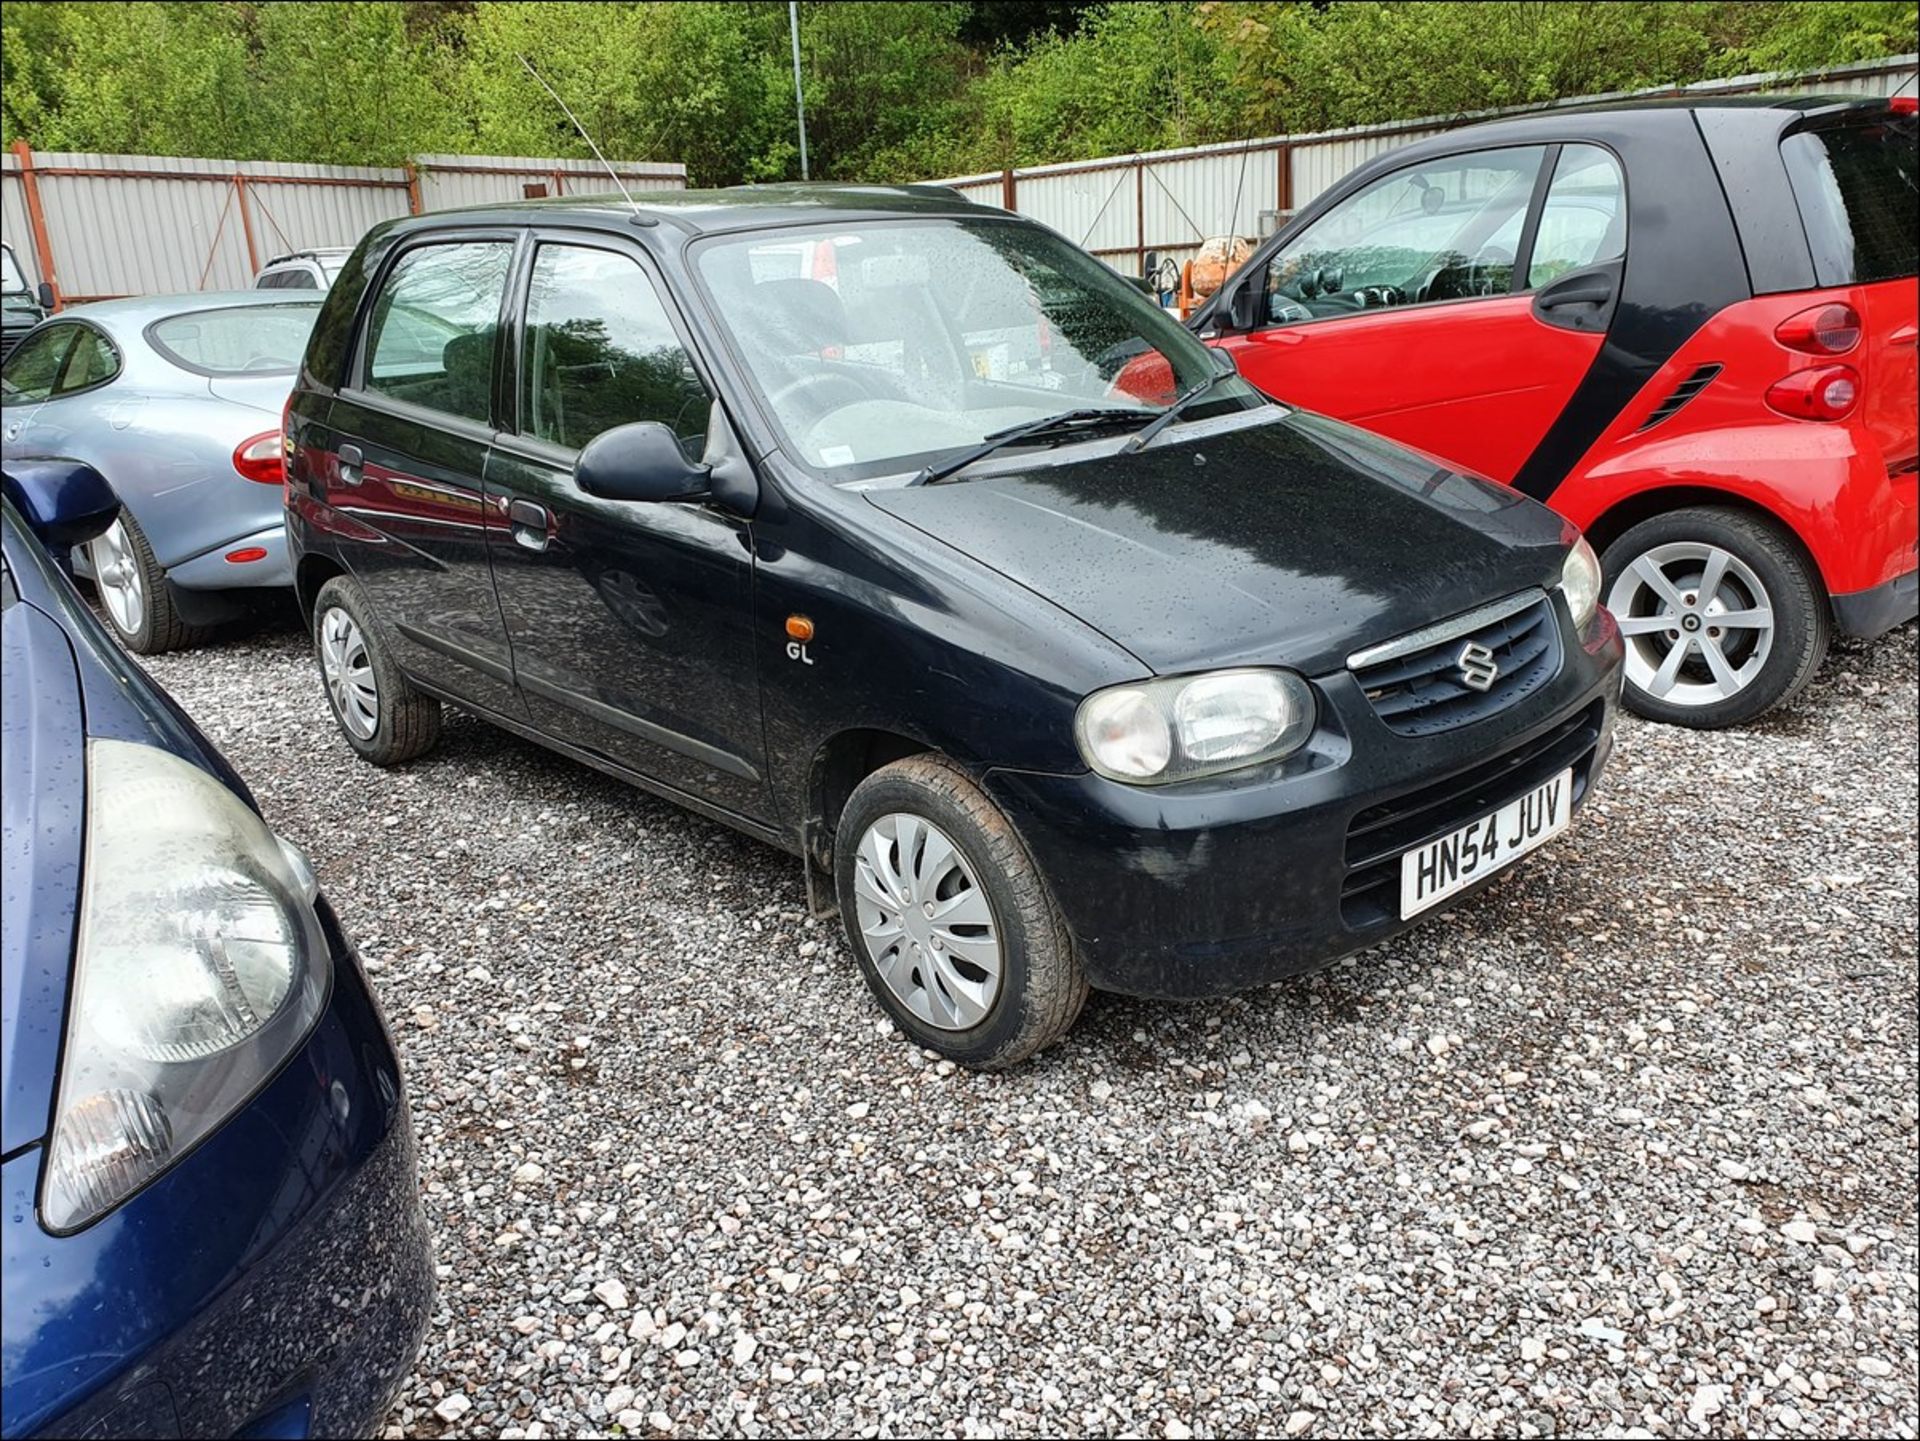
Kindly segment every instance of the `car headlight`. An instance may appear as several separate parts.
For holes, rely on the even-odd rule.
[[[1598,610],[1602,585],[1602,570],[1595,552],[1584,537],[1576,537],[1565,558],[1559,587],[1564,593],[1577,632],[1584,634]]]
[[[233,793],[200,768],[155,747],[99,738],[88,742],[87,839],[70,1010],[41,1208],[47,1228],[66,1233],[98,1218],[176,1162],[246,1101],[306,1036],[326,1000],[329,950],[313,905],[318,890],[306,862]]]
[[[1081,703],[1075,721],[1076,743],[1090,768],[1107,778],[1134,784],[1166,784],[1280,759],[1301,748],[1315,723],[1315,701],[1306,681],[1292,672],[1276,669],[1237,669],[1193,676],[1131,683],[1095,693]]]

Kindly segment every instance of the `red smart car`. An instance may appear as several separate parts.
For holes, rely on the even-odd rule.
[[[1645,104],[1546,113],[1467,128],[1384,155],[1353,172],[1261,247],[1192,323],[1272,396],[1360,425],[1541,498],[1586,531],[1604,556],[1607,601],[1627,638],[1626,701],[1644,716],[1707,728],[1746,722],[1801,691],[1821,663],[1831,631],[1874,637],[1916,615],[1917,152],[1914,101],[1791,97]]]

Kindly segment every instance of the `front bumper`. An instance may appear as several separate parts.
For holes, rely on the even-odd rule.
[[[333,996],[310,1038],[250,1104],[170,1171],[100,1221],[68,1237],[51,1236],[31,1220],[6,1228],[3,1386],[0,1429],[7,1436],[371,1435],[412,1366],[428,1316],[433,1290],[431,1252],[419,1201],[413,1135],[393,1048],[356,958],[324,902],[320,911],[335,953]],[[17,1218],[34,1214],[43,1146],[9,1159],[3,1170],[7,1210]]]
[[[1564,664],[1553,680],[1508,710],[1479,723],[1413,740],[1387,730],[1350,673],[1320,679],[1321,725],[1306,749],[1277,766],[1171,787],[1132,787],[1095,776],[989,771],[984,784],[1027,843],[1067,922],[1088,981],[1099,990],[1182,1000],[1230,993],[1310,971],[1416,924],[1398,919],[1398,856],[1508,802],[1563,769],[1573,768],[1576,807],[1586,799],[1610,754],[1622,671],[1619,631],[1605,611],[1585,644],[1564,633]]]
[[[1911,569],[1878,586],[1847,594],[1837,594],[1831,597],[1837,628],[1845,635],[1868,639],[1873,639],[1915,618],[1920,612],[1920,569]]]

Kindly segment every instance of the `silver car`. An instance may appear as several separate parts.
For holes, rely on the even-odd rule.
[[[119,522],[74,556],[75,573],[95,579],[108,620],[129,649],[148,655],[193,644],[207,627],[241,612],[254,592],[291,585],[283,530],[281,414],[322,299],[311,292],[245,291],[118,300],[72,308],[42,323],[22,340],[0,368],[0,416],[6,457],[65,456],[89,462],[108,479],[123,503]]]

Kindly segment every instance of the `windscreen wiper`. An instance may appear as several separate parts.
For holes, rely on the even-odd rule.
[[[1022,440],[1042,438],[1052,432],[1070,435],[1101,426],[1123,422],[1134,424],[1156,413],[1132,407],[1081,407],[992,432],[975,446],[947,460],[924,467],[906,483],[910,486],[923,485],[949,476],[1005,446]]]
[[[1217,384],[1235,372],[1216,370],[1178,395],[1170,404],[1128,440],[1121,453],[1136,453],[1145,447],[1163,430],[1179,417],[1188,406],[1200,399]]]

